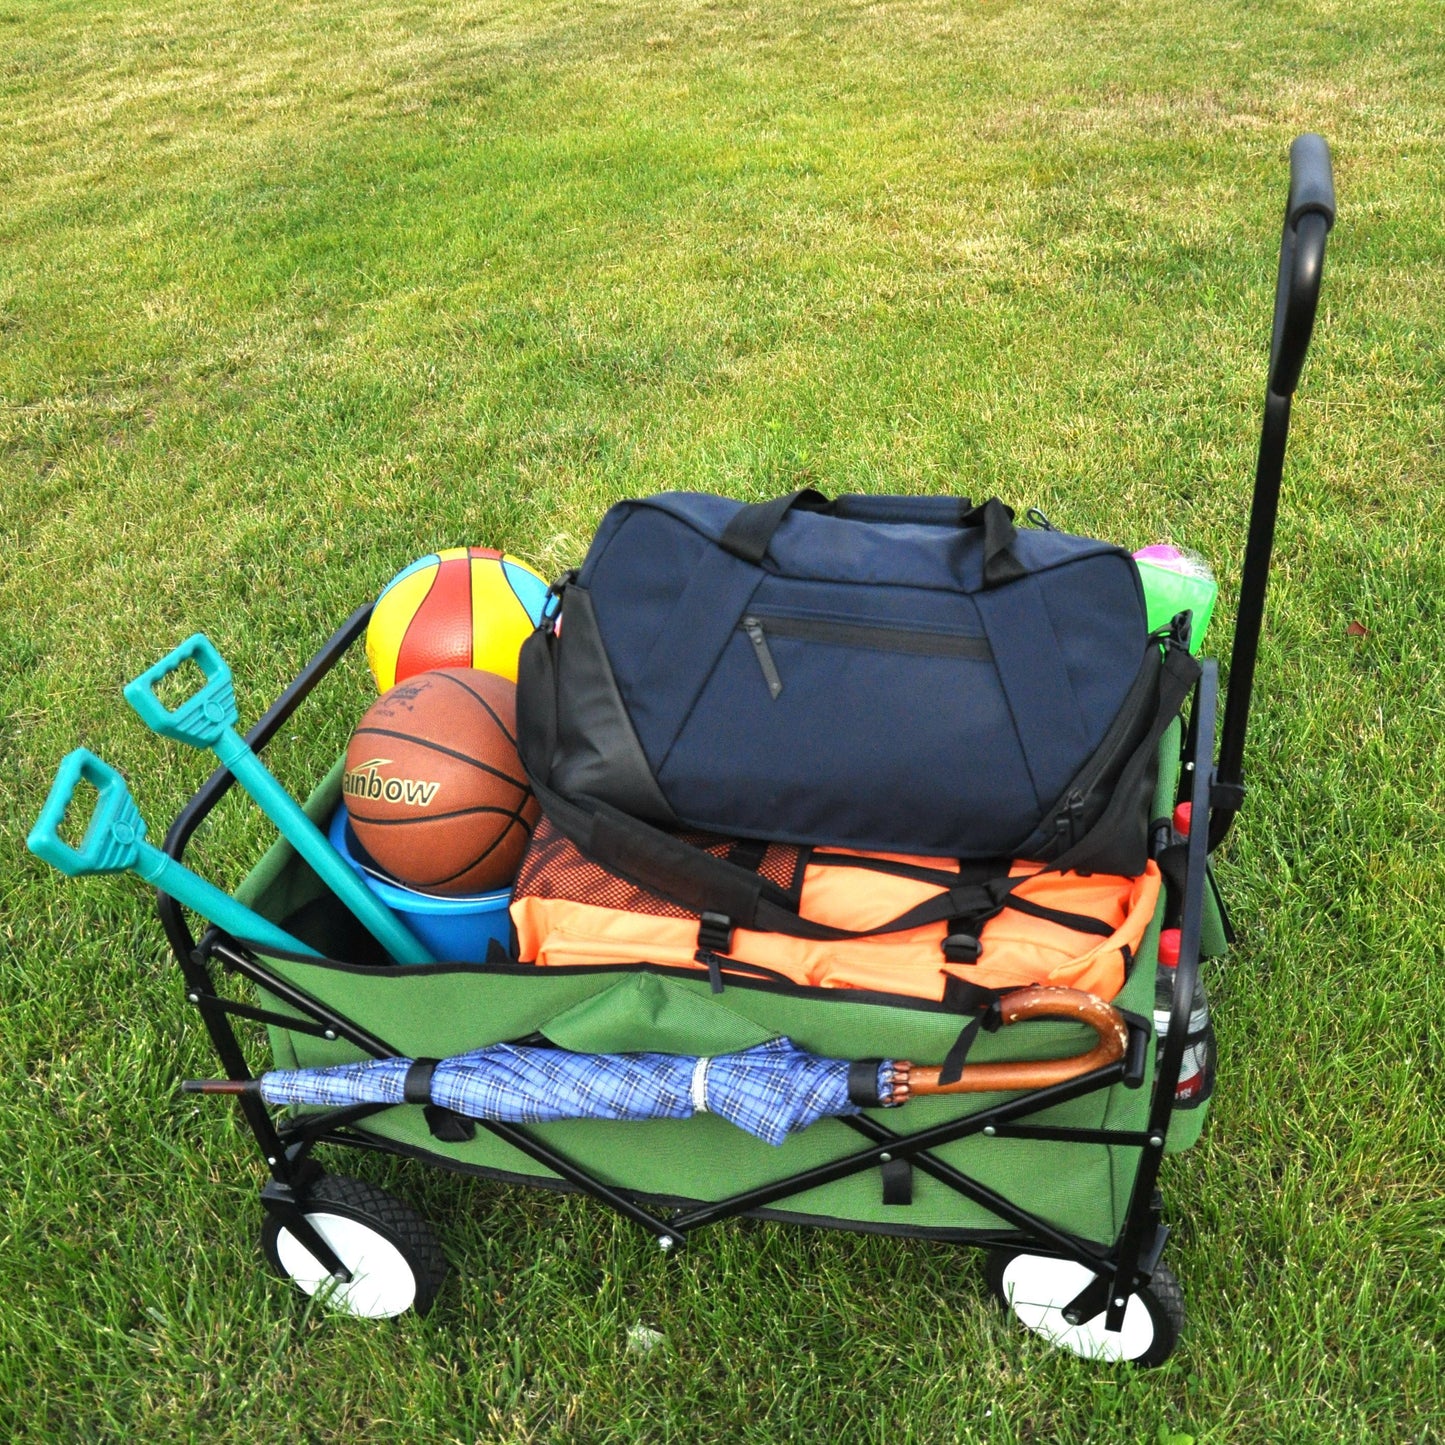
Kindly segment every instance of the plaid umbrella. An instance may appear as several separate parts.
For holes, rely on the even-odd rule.
[[[740,1052],[711,1058],[646,1052],[608,1055],[499,1044],[439,1061],[386,1058],[327,1068],[268,1072],[258,1079],[186,1081],[183,1092],[258,1095],[271,1105],[437,1104],[472,1119],[532,1123],[578,1118],[612,1119],[682,1118],[712,1112],[772,1145],[823,1117],[859,1114],[865,1108],[898,1106],[919,1095],[1038,1089],[1073,1079],[1123,1059],[1130,1038],[1124,1019],[1109,1003],[1074,989],[1035,987],[1019,989],[999,1002],[999,1026],[1038,1017],[1088,1024],[1098,1036],[1091,1051],[1067,1058],[963,1065],[963,1055],[984,1020],[981,1015],[965,1028],[943,1065],[919,1067],[903,1060],[845,1061],[814,1056],[782,1037]]]
[[[600,1055],[500,1044],[422,1066],[407,1058],[388,1058],[325,1068],[267,1072],[255,1081],[223,1090],[212,1085],[206,1092],[256,1092],[270,1105],[344,1106],[430,1101],[473,1119],[534,1123],[577,1118],[611,1119],[686,1118],[698,1113],[714,1113],[770,1144],[780,1145],[789,1134],[823,1117],[860,1113],[863,1107],[892,1106],[906,1098],[906,1077],[892,1061],[870,1061],[864,1067],[807,1053],[783,1037],[737,1053],[713,1057],[642,1053]],[[418,1100],[416,1075],[410,1092],[406,1082],[414,1067],[431,1069],[425,1097]]]

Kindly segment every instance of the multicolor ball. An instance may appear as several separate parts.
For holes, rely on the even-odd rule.
[[[383,693],[411,676],[441,668],[460,667],[484,670],[516,682],[520,645],[541,619],[548,584],[537,572],[516,558],[491,548],[464,547],[444,550],[418,559],[392,579],[376,601],[366,635],[366,656],[378,688]]]

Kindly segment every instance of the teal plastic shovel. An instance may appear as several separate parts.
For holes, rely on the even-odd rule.
[[[124,688],[125,697],[145,724],[159,735],[213,753],[326,884],[388,952],[401,964],[424,964],[436,961],[407,926],[375,897],[296,802],[284,790],[236,730],[237,714],[231,671],[209,639],[198,632]],[[172,711],[156,695],[157,684],[189,662],[196,664],[205,680],[202,686]]]
[[[146,826],[121,774],[87,749],[79,748],[64,757],[37,822],[26,839],[31,852],[69,877],[132,871],[221,928],[258,947],[318,957],[323,956],[145,841]],[[82,780],[95,788],[99,797],[81,843],[73,848],[60,837],[60,829]]]

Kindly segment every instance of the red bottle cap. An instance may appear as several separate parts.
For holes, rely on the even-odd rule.
[[[1177,967],[1180,955],[1181,931],[1176,928],[1162,930],[1159,936],[1157,952],[1158,962],[1163,966],[1172,968]]]
[[[1175,831],[1186,837],[1189,835],[1192,819],[1192,802],[1187,801],[1177,804],[1173,814],[1173,826]]]

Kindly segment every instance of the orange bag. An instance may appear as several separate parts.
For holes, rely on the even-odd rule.
[[[940,1001],[950,978],[997,991],[1036,983],[1073,987],[1107,1000],[1116,996],[1155,910],[1161,878],[1153,861],[1139,877],[1048,872],[1038,863],[1015,862],[1008,876],[1027,879],[1012,889],[1002,910],[982,925],[976,961],[951,964],[942,952],[949,925],[942,923],[868,937],[823,942],[737,928],[724,955],[699,946],[699,915],[594,864],[544,818],[539,824],[517,879],[511,909],[521,960],[544,966],[637,963],[754,974],[761,970],[802,986],[872,990]],[[796,898],[802,917],[851,932],[876,928],[944,891],[955,878],[939,858],[813,850],[770,843],[756,860],[757,871]],[[743,845],[693,838],[708,851],[724,857]]]

